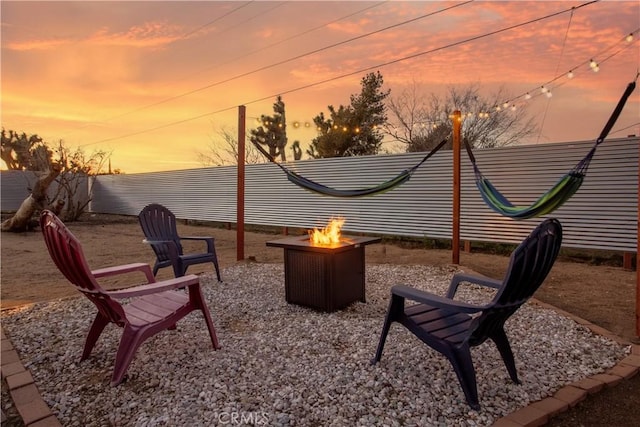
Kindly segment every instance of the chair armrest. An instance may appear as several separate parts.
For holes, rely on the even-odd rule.
[[[182,240],[203,241],[205,241],[207,246],[207,252],[211,253],[212,251],[213,253],[214,245],[214,239],[213,237],[193,236],[186,236],[184,237],[180,236],[179,239]]]
[[[460,283],[465,282],[493,288],[498,289],[502,286],[503,282],[484,276],[474,275],[463,273],[457,273],[452,277],[448,292],[446,293],[447,298],[453,298],[455,294]]]
[[[426,304],[439,308],[456,312],[471,313],[476,313],[485,309],[485,306],[480,306],[439,296],[432,293],[401,285],[396,285],[391,288],[392,294],[414,301]]]
[[[184,276],[144,285],[137,286],[120,290],[112,291],[107,291],[106,293],[113,298],[120,299],[158,293],[166,291],[190,286],[199,284],[199,279],[197,275],[192,274]]]
[[[148,244],[152,246],[161,245],[165,246],[167,248],[168,254],[174,265],[176,264],[181,254],[177,244],[174,240],[161,240],[147,239],[143,239],[142,243]]]
[[[97,278],[112,276],[120,274],[124,274],[136,271],[140,271],[145,275],[147,279],[147,283],[152,283],[156,282],[149,265],[144,263],[131,263],[129,264],[104,268],[93,270],[92,273],[96,279]]]

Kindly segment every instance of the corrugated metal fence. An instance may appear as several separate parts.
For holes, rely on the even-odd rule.
[[[332,215],[346,217],[345,231],[430,238],[451,238],[452,220],[452,151],[441,151],[420,167],[408,182],[385,194],[360,198],[335,198],[311,193],[289,182],[280,168],[272,164],[247,165],[245,181],[245,220],[246,224],[309,228],[323,226]],[[563,246],[636,252],[638,188],[638,137],[608,140],[599,147],[580,191],[562,207],[551,214],[563,223],[565,234]],[[102,213],[135,215],[148,203],[157,202],[169,207],[179,218],[232,223],[236,221],[236,166],[154,173],[98,176],[94,181],[91,211]],[[530,145],[475,151],[478,164],[483,173],[515,204],[527,205],[533,202],[584,157],[594,143],[582,142]],[[288,163],[287,167],[314,181],[339,189],[352,189],[376,186],[419,162],[425,153],[403,154],[309,160]],[[461,189],[461,240],[518,243],[539,222],[539,218],[517,222],[493,212],[485,205],[476,188],[471,165],[463,151]],[[5,197],[5,178],[1,185],[3,210],[9,209]]]

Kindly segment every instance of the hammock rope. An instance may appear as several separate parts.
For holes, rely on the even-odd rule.
[[[335,197],[349,198],[352,197],[361,197],[381,194],[391,190],[400,185],[408,181],[416,170],[427,160],[445,145],[448,139],[444,139],[425,156],[422,160],[412,167],[403,171],[395,177],[384,182],[374,187],[355,189],[348,189],[342,190],[329,187],[306,178],[299,174],[288,169],[273,158],[259,143],[252,141],[255,146],[264,156],[283,170],[287,176],[288,180],[294,184],[304,189],[318,194]]]
[[[512,203],[482,174],[477,165],[475,157],[468,142],[464,141],[465,147],[474,170],[476,185],[485,203],[496,212],[508,217],[519,220],[542,216],[552,212],[561,206],[573,196],[579,189],[583,182],[589,166],[598,146],[605,140],[621,113],[627,100],[635,88],[637,82],[633,80],[627,87],[610,117],[590,151],[566,174],[559,179],[554,185],[529,206],[517,206]]]

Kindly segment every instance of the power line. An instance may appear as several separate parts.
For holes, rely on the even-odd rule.
[[[224,62],[219,63],[202,69],[189,75],[192,76],[219,66],[227,65],[241,59],[253,54],[262,52],[276,46],[323,28],[366,11],[377,7],[388,2],[390,0],[385,0],[380,2],[356,11],[331,21],[285,38],[273,43],[246,53]]]
[[[101,123],[108,122],[152,107],[187,95],[178,95],[178,96],[159,101],[151,104],[145,105],[123,113],[102,120]],[[179,38],[179,40],[185,39],[189,36],[217,22],[254,2],[256,0],[252,0],[242,5],[199,27],[187,33]],[[269,12],[286,4],[286,2],[281,2],[270,8],[265,12],[263,11],[244,20],[219,32],[221,34],[229,30],[237,27],[259,17],[264,16],[264,14]]]
[[[568,21],[567,27],[562,44],[560,56],[556,65],[556,69],[553,76],[557,76],[560,65],[564,56],[564,52],[570,29],[574,13],[574,10],[572,10]],[[552,99],[548,98],[544,111],[539,133],[538,132],[537,142],[539,141],[544,125],[549,108],[551,100]]]
[[[209,22],[204,24],[189,32],[183,35],[180,39],[184,39],[217,22],[243,8],[254,2],[256,0],[251,0],[235,8],[224,14]]]
[[[567,13],[598,2],[600,0],[593,0],[583,4],[556,12],[540,17],[475,36],[454,42],[432,49],[420,52],[400,58],[350,72],[281,92],[240,104],[241,105],[248,105],[274,98],[279,95],[284,95],[324,84],[369,71],[420,57],[429,54],[472,42],[541,21]],[[81,147],[101,143],[112,141],[155,131],[176,125],[200,119],[209,116],[232,110],[238,106],[235,105],[214,111],[147,129],[115,137],[104,139],[90,143],[81,145]]]
[[[462,6],[471,3],[476,0],[467,0],[467,1],[433,12],[405,21],[364,34],[308,52],[271,64],[237,75],[228,78],[205,86],[164,99],[130,111],[111,118],[106,120],[112,120],[156,106],[197,93],[207,89],[263,71],[327,50],[342,45],[401,26]]]

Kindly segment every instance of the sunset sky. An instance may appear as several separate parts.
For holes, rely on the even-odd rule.
[[[247,128],[256,127],[255,119],[262,114],[271,115],[276,96],[282,94],[286,107],[289,140],[300,139],[303,149],[316,134],[314,128],[304,126],[329,105],[348,105],[350,95],[360,92],[360,80],[369,72],[380,71],[392,98],[414,83],[424,94],[443,93],[447,86],[477,84],[487,96],[502,86],[517,107],[526,104],[542,131],[524,144],[596,139],[627,84],[635,79],[640,65],[640,1],[629,1],[487,1],[397,1],[375,2],[351,1],[199,1],[102,1],[42,2],[2,0],[1,4],[1,111],[3,128],[39,135],[51,143],[63,140],[68,147],[112,151],[112,167],[130,173],[202,167],[196,153],[208,151],[220,128],[236,131],[238,105],[247,105]],[[640,135],[640,89],[636,90],[610,136]],[[552,89],[552,98],[541,94],[541,85]],[[599,64],[598,73],[589,68],[591,58]],[[562,11],[566,12],[525,25],[519,25]],[[535,95],[526,101],[525,94]]]

